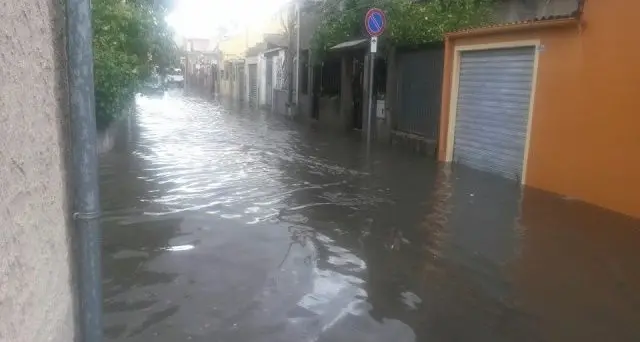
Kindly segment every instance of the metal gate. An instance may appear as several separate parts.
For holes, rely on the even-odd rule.
[[[238,94],[238,98],[241,102],[245,100],[246,88],[246,84],[245,69],[244,64],[238,64],[237,67]]]
[[[273,57],[268,57],[266,60],[266,73],[265,71],[266,76],[265,97],[265,101],[267,106],[271,107],[272,103],[273,91]]]
[[[312,95],[312,103],[311,108],[312,106],[311,118],[318,120],[319,118],[321,90],[322,80],[322,67],[319,65],[314,65],[312,71],[312,91],[311,89]]]
[[[521,179],[522,175],[529,111],[535,51],[533,47],[461,52],[454,144],[453,160],[470,166],[477,169],[493,172],[512,179]]]
[[[444,61],[444,49],[439,45],[427,49],[399,52],[397,56],[398,76],[398,87],[396,125],[397,130],[420,135],[428,139],[437,139],[438,134],[441,103],[443,69]]]
[[[249,64],[249,103],[254,106],[257,105],[258,101],[258,81],[257,64]]]

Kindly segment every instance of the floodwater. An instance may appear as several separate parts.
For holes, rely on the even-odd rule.
[[[402,150],[375,145],[369,158],[360,139],[298,124],[275,115],[186,96],[175,90],[161,98],[140,98],[129,128],[122,132],[113,151],[101,157],[102,202],[104,213],[104,290],[105,334],[108,341],[330,342],[387,341],[482,342],[525,341],[640,341],[640,221],[575,201],[534,190],[522,190],[516,183],[461,167],[446,168]]]

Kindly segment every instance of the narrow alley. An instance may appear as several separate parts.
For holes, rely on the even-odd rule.
[[[640,221],[576,201],[521,187],[516,182],[460,166],[441,167],[430,159],[385,146],[374,146],[369,157],[359,137],[335,134],[238,105],[186,96],[174,89],[161,97],[140,97],[128,128],[120,133],[114,149],[101,157],[101,193],[104,213],[104,283],[105,335],[108,341],[332,342],[385,341],[482,342],[517,341],[640,341]]]

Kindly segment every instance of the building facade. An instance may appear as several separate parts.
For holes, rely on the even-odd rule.
[[[266,72],[264,56],[258,55],[269,47],[265,47],[256,51],[256,47],[269,42],[269,37],[285,34],[290,5],[286,5],[260,21],[239,28],[227,36],[222,37],[218,45],[220,53],[220,94],[225,97],[248,102],[250,94],[255,100],[255,106],[264,103],[258,99],[264,98],[262,84],[266,84],[264,72]],[[245,63],[240,68],[237,63]],[[255,74],[255,83],[253,78]]]
[[[9,1],[3,6],[0,30],[9,34],[0,39],[1,61],[0,94],[0,121],[2,125],[0,139],[0,340],[15,342],[53,341],[58,342],[74,341],[75,336],[73,291],[71,285],[69,212],[66,175],[66,154],[67,105],[63,9],[57,2],[40,0]]]
[[[452,33],[447,36],[439,147],[438,155],[441,161],[454,162],[496,173],[519,181],[526,185],[578,199],[640,218],[640,182],[637,176],[640,172],[640,136],[637,129],[640,119],[637,114],[640,98],[635,93],[640,80],[640,48],[634,43],[637,34],[633,15],[640,7],[640,3],[617,0],[602,1],[592,0],[583,2],[569,15],[558,17],[539,17],[531,20]]]
[[[181,61],[185,79],[185,88],[189,90],[195,90],[207,93],[213,94],[218,86],[218,79],[220,54],[217,45],[213,39],[205,38],[199,38],[185,37],[181,46],[183,53]]]

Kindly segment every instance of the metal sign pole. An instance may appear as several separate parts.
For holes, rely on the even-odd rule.
[[[377,37],[371,37],[370,44],[369,66],[368,75],[368,92],[367,90],[368,98],[367,123],[367,149],[369,151],[372,139],[373,113],[374,108],[373,104],[374,98],[373,91],[374,73],[375,59],[377,48]]]
[[[369,69],[368,74],[368,82],[367,86],[368,90],[367,97],[368,97],[367,124],[367,153],[369,153],[372,139],[374,121],[373,118],[374,116],[373,111],[375,107],[373,106],[374,96],[373,92],[375,57],[376,57],[378,38],[384,31],[386,24],[386,18],[384,12],[377,8],[372,8],[365,14],[365,28],[371,37],[370,42]]]

